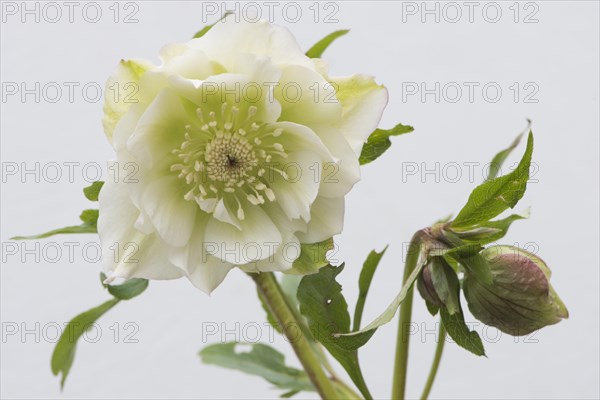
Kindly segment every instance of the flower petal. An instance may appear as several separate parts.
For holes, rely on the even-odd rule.
[[[236,61],[236,55],[240,53],[252,54],[269,57],[277,64],[295,64],[315,68],[310,58],[306,57],[293,35],[285,28],[270,24],[266,20],[254,23],[242,21],[238,23],[232,20],[239,16],[231,16],[215,24],[210,31],[200,38],[191,40],[188,44],[192,47],[203,50],[211,59],[220,63],[230,72],[235,71]]]
[[[307,222],[310,220],[310,208],[318,193],[320,185],[320,176],[322,169],[323,163],[316,153],[305,151],[300,151],[289,154],[283,161],[284,165],[280,168],[287,173],[289,179],[285,179],[279,174],[274,174],[268,185],[270,186],[275,195],[275,200],[281,207],[289,219],[294,219],[301,218]]]
[[[342,232],[344,220],[345,202],[343,197],[335,198],[329,198],[318,196],[311,209],[311,219],[308,224],[306,233],[299,232],[298,237],[302,243],[315,243],[320,242]]]
[[[295,234],[288,234],[284,239],[281,245],[277,247],[276,251],[271,257],[241,266],[243,270],[249,272],[259,272],[285,271],[292,268],[293,263],[300,255],[301,249],[299,240]]]
[[[355,75],[348,77],[329,78],[331,82],[337,89],[336,95],[343,108],[342,122],[339,128],[358,157],[361,152],[364,143],[372,132],[377,128],[383,112],[388,100],[388,94],[387,90],[384,86],[376,84],[373,77],[365,75]]]
[[[206,230],[206,236],[204,246],[207,252],[223,260],[233,264],[239,265],[263,259],[273,255],[277,246],[281,244],[282,239],[280,231],[267,214],[260,207],[247,203],[244,207],[245,218],[240,221],[241,230],[230,224],[222,222],[214,218],[210,218]]]
[[[185,128],[191,118],[182,103],[182,99],[171,89],[163,89],[140,118],[134,131],[127,141],[127,149],[145,168],[154,168],[158,164],[172,160],[171,151],[179,147],[184,140]]]
[[[323,141],[334,157],[335,164],[331,163],[326,163],[324,167],[319,196],[328,197],[336,197],[343,196],[351,190],[355,183],[360,180],[360,165],[357,157],[345,138],[341,133],[339,129],[328,125],[317,125],[312,128]]]
[[[334,123],[340,120],[342,116],[342,105],[338,102],[334,85],[330,83],[320,74],[306,67],[295,65],[290,65],[282,68],[283,73],[275,90],[275,97],[283,107],[280,120],[293,122],[312,127],[312,124],[323,123]]]
[[[187,275],[188,279],[199,289],[208,294],[210,294],[225,278],[228,273],[234,266],[231,264],[223,261],[216,257],[208,255],[206,261],[206,262],[196,265]]]
[[[110,277],[130,278],[135,277],[149,279],[174,279],[183,276],[183,272],[169,262],[165,246],[156,234],[146,235],[136,230],[134,225],[139,213],[129,198],[126,184],[109,181],[104,184],[99,196],[99,206],[98,231],[101,243],[104,264],[106,272],[112,272]]]
[[[191,236],[198,207],[196,203],[184,200],[183,196],[186,188],[181,186],[181,181],[175,176],[165,176],[163,177],[156,177],[145,182],[140,203],[143,211],[151,220],[158,233],[163,240],[169,244],[175,246],[182,246],[186,244]]]
[[[107,81],[105,88],[105,96],[103,109],[104,113],[102,121],[105,133],[107,137],[111,142],[116,125],[129,109],[131,105],[137,103],[137,101],[128,101],[132,94],[135,93],[140,77],[148,70],[155,67],[148,61],[142,60],[122,60]]]

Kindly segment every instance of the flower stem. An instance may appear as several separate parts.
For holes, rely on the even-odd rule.
[[[421,397],[422,400],[426,400],[429,395],[438,371],[444,347],[446,335],[446,331],[443,325],[440,320],[440,324],[438,338],[438,342],[436,348],[432,365],[424,388]]]
[[[410,289],[400,307],[395,359],[393,378],[392,394],[391,398],[395,400],[403,400],[405,397],[409,343],[410,327],[412,312],[413,288]],[[412,238],[408,248],[404,270],[403,285],[407,282],[408,278],[411,274],[418,263],[420,252],[421,238],[422,232],[418,231]]]
[[[260,293],[288,339],[308,376],[323,399],[334,399],[340,396],[323,370],[320,362],[313,350],[309,342],[304,334],[296,335],[290,335],[299,331],[298,329],[288,329],[292,326],[298,328],[301,326],[288,303],[273,273],[267,272],[249,274],[255,282]]]

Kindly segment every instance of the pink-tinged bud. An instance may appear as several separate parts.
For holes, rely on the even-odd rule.
[[[450,265],[441,257],[437,256],[432,258],[423,269],[417,281],[417,287],[422,297],[430,303],[438,307],[445,307],[451,315],[460,310],[459,298],[458,297],[460,284],[457,275]]]
[[[466,272],[463,284],[464,293],[471,313],[478,319],[488,325],[496,327],[506,333],[516,336],[526,335],[545,326],[557,323],[564,318],[568,318],[568,312],[565,306],[552,287],[549,281],[551,273],[544,261],[532,254],[516,247],[508,246],[491,246],[480,253],[487,261],[493,277],[493,284],[487,284],[478,280],[472,275]]]

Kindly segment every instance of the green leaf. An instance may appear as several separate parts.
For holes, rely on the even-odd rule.
[[[199,354],[204,363],[240,371],[248,374],[258,376],[263,378],[272,384],[279,388],[294,391],[316,391],[307,375],[304,371],[289,367],[285,363],[284,355],[267,345],[258,343],[252,344],[243,344],[232,342],[230,343],[221,343],[208,346],[201,350]],[[239,351],[239,347],[245,347],[250,346],[250,352]]]
[[[347,34],[350,30],[338,30],[328,35],[322,39],[314,45],[306,52],[306,56],[310,58],[320,58],[325,50],[329,47],[330,44],[338,38]]]
[[[445,309],[452,315],[460,311],[460,302],[459,298],[460,286],[458,278],[455,272],[450,265],[448,265],[442,257],[434,257],[427,268],[430,268],[431,276],[431,280],[435,291],[442,302],[445,306]]]
[[[280,398],[290,398],[299,393],[301,392],[298,390],[292,390],[287,392],[286,392],[280,395]]]
[[[54,350],[51,361],[51,368],[54,375],[61,373],[61,390],[64,386],[64,384],[73,363],[75,355],[77,342],[84,332],[93,326],[92,324],[99,318],[118,303],[119,299],[111,299],[101,305],[78,315],[69,322],[57,343]]]
[[[128,300],[133,298],[139,295],[146,290],[149,284],[149,280],[138,278],[131,278],[121,284],[117,285],[106,285],[109,292],[112,295],[116,298],[122,300]]]
[[[481,254],[477,254],[470,256],[466,257],[462,257],[458,254],[448,254],[453,258],[462,265],[470,272],[480,280],[488,284],[492,284],[493,278],[489,265],[485,258]]]
[[[310,244],[301,244],[301,252],[299,257],[294,262],[291,269],[284,272],[285,274],[296,275],[302,275],[313,274],[319,271],[319,269],[329,264],[329,263],[326,257],[327,252],[334,248],[333,238],[330,238],[321,242]]]
[[[83,191],[86,198],[91,201],[98,201],[98,197],[101,189],[103,187],[104,183],[103,181],[95,181],[97,182],[93,182],[90,186],[84,188]]]
[[[199,38],[203,36],[217,23],[221,21],[229,15],[233,14],[233,12],[231,11],[226,11],[218,21],[210,25],[205,26],[194,35],[193,38]]]
[[[11,240],[24,240],[41,239],[60,234],[72,234],[93,233],[97,233],[97,228],[98,210],[89,209],[83,211],[79,217],[83,224],[74,226],[69,226],[30,236],[16,236],[11,238]]]
[[[97,229],[95,225],[81,224],[83,225],[70,226],[49,231],[41,234],[29,236],[20,236],[12,237],[11,240],[24,240],[41,239],[60,234],[72,234],[93,233],[97,233]]]
[[[485,352],[483,344],[479,334],[475,331],[470,331],[468,327],[465,323],[462,311],[457,312],[451,315],[445,308],[441,308],[440,311],[441,319],[444,326],[450,337],[460,346],[478,356],[485,356]]]
[[[340,345],[349,348],[363,344],[372,336],[377,328],[391,321],[395,315],[397,310],[406,297],[427,261],[427,255],[423,246],[421,247],[417,264],[398,294],[382,314],[361,330],[350,333],[341,333],[334,335],[341,340]]]
[[[474,189],[465,205],[451,224],[451,228],[461,229],[473,227],[488,221],[501,213],[508,208],[513,208],[522,197],[524,195],[529,177],[529,171],[533,147],[533,134],[530,132],[525,153],[519,164],[515,170],[508,174],[486,182]]]
[[[372,398],[364,380],[358,361],[358,353],[356,349],[349,350],[339,345],[339,340],[333,334],[339,332],[347,334],[350,330],[350,317],[347,304],[342,292],[342,287],[336,280],[337,275],[343,270],[344,266],[336,267],[329,265],[324,267],[316,274],[304,276],[298,288],[298,297],[301,313],[307,318],[308,324],[314,338],[324,346],[334,358],[338,360],[365,398]]]
[[[454,231],[461,239],[465,241],[482,245],[494,242],[504,237],[513,222],[519,220],[529,218],[530,214],[530,210],[528,209],[518,214],[513,214],[503,219],[493,221],[489,221],[481,224],[474,231],[480,230],[488,230],[478,235],[473,235],[473,231],[463,231],[465,232],[458,231]]]
[[[425,302],[428,312],[433,316],[435,316],[439,311],[439,307],[436,305],[427,300],[425,300]]]
[[[369,137],[367,141],[364,145],[359,159],[360,165],[364,165],[373,161],[382,155],[391,145],[390,137],[401,135],[412,132],[415,129],[411,126],[398,124],[396,126],[390,129],[376,129]]]
[[[355,309],[353,321],[353,331],[359,331],[366,299],[374,274],[382,257],[387,249],[387,245],[381,252],[371,251],[363,265],[359,279],[359,293]]]
[[[506,159],[510,154],[518,145],[523,135],[529,130],[531,125],[531,121],[527,119],[528,123],[527,128],[520,134],[518,135],[508,148],[505,149],[495,155],[490,164],[490,168],[487,176],[485,180],[488,181],[496,177],[500,171],[502,165]]]
[[[95,209],[87,209],[82,212],[79,217],[81,221],[85,224],[92,226],[96,226],[99,214],[99,210]]]

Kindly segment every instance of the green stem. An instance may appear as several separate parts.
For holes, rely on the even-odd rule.
[[[297,327],[301,326],[288,303],[273,273],[266,272],[255,274],[249,274],[255,282],[266,303],[282,328],[284,333],[288,339],[308,376],[323,399],[334,399],[339,397],[335,388],[323,370],[320,362],[313,350],[309,342],[304,334],[290,336],[290,331],[298,332],[295,330],[285,329],[291,326]]]
[[[426,400],[429,395],[438,371],[445,343],[446,333],[444,326],[440,320],[439,334],[438,337],[438,341],[432,365],[424,388],[421,397],[422,400]]]
[[[392,394],[391,398],[395,400],[403,400],[405,396],[409,343],[410,327],[412,312],[413,288],[411,287],[400,307],[395,359],[393,378]],[[408,248],[404,270],[403,285],[405,284],[419,261],[420,249],[422,232],[418,231],[412,238]]]

